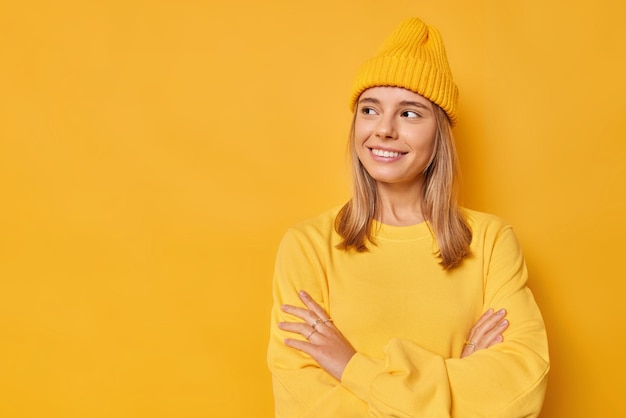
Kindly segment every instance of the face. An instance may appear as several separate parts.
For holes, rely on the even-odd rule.
[[[427,99],[411,91],[397,87],[373,87],[363,92],[358,99],[354,125],[354,143],[357,156],[371,177],[380,185],[404,186],[421,188],[423,181],[423,172],[427,167],[432,157],[437,129],[437,124],[433,104]]]

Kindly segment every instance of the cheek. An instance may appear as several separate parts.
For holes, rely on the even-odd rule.
[[[433,151],[435,147],[436,137],[436,130],[429,129],[418,132],[407,132],[405,136],[403,137],[406,143],[412,144],[412,146],[415,150],[419,150],[427,152],[429,151]]]
[[[357,159],[361,161],[363,160],[364,152],[365,148],[363,144],[363,141],[358,139],[355,134],[355,137],[352,146],[353,154]]]
[[[354,139],[355,145],[362,143],[367,139],[367,135],[365,129],[361,126],[356,125],[354,129]]]
[[[376,124],[375,122],[368,120],[364,120],[360,118],[357,118],[354,123],[354,136],[357,141],[362,143],[370,137],[371,137],[374,131]]]

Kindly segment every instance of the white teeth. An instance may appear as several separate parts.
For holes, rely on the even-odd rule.
[[[397,157],[401,155],[401,153],[397,152],[393,152],[389,151],[381,150],[373,148],[372,151],[373,154],[378,156],[390,158],[388,157]]]

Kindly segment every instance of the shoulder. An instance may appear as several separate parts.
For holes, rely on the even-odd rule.
[[[301,237],[316,238],[328,238],[333,235],[335,219],[341,207],[335,207],[314,217],[298,223],[289,228],[286,234],[289,235],[293,235]]]
[[[328,210],[314,217],[300,222],[292,226],[289,230],[291,231],[295,231],[304,233],[314,231],[325,231],[329,226],[334,228],[335,219],[341,207],[339,206]]]
[[[474,235],[497,235],[503,232],[503,231],[512,229],[511,225],[498,216],[491,214],[474,210],[463,208],[462,211]]]
[[[472,246],[474,250],[489,253],[497,249],[501,249],[505,251],[519,252],[521,249],[516,235],[511,225],[501,218],[495,215],[463,208],[463,212],[467,220],[472,231]]]
[[[282,241],[281,246],[316,247],[321,247],[325,248],[335,246],[339,241],[334,228],[335,219],[341,207],[335,207],[314,217],[298,223],[289,228],[284,235]]]

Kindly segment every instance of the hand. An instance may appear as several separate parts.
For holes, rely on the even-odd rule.
[[[339,381],[347,364],[356,351],[336,327],[323,309],[304,291],[300,291],[299,296],[307,309],[284,304],[281,310],[301,319],[305,322],[282,322],[278,324],[281,329],[290,332],[300,334],[309,341],[304,341],[293,339],[287,339],[283,342],[288,346],[308,354],[324,369]]]
[[[506,310],[501,309],[495,313],[493,309],[489,309],[480,318],[470,331],[467,341],[464,346],[461,354],[461,358],[466,357],[481,349],[488,348],[503,341],[502,333],[507,329],[509,324],[508,320],[504,319],[506,315]]]

